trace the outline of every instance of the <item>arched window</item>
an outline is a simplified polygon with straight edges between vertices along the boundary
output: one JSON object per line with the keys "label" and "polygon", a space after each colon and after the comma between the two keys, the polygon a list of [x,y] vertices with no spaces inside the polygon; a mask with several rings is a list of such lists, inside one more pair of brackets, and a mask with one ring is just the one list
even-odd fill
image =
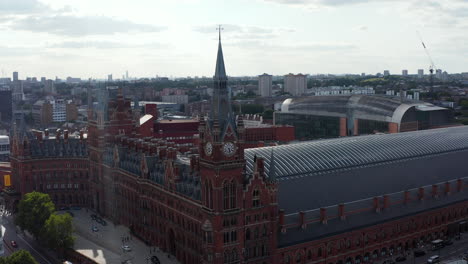
{"label": "arched window", "polygon": [[317,253],[317,257],[322,257],[322,248],[318,248]]}
{"label": "arched window", "polygon": [[228,209],[232,209],[236,207],[236,184],[234,180],[233,180],[230,182],[225,181],[223,184],[223,207],[225,210]]}
{"label": "arched window", "polygon": [[230,207],[231,209],[236,208],[236,184],[235,180],[232,180],[230,186]]}
{"label": "arched window", "polygon": [[260,191],[257,189],[256,188],[253,192],[252,201],[252,207],[259,207],[260,205]]}
{"label": "arched window", "polygon": [[229,252],[225,251],[224,254],[224,263],[230,263],[231,261],[230,260],[230,256]]}
{"label": "arched window", "polygon": [[302,257],[300,253],[299,252],[296,256],[296,263],[301,263],[302,261]]}
{"label": "arched window", "polygon": [[207,181],[205,184],[205,204],[208,208],[212,208],[212,186],[210,181]]}
{"label": "arched window", "polygon": [[233,249],[231,255],[231,261],[234,262],[238,260],[238,254],[236,249]]}

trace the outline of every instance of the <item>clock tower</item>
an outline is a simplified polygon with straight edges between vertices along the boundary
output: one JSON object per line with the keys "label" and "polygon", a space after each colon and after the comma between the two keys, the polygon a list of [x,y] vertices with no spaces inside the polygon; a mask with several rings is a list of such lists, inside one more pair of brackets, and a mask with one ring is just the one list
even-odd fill
{"label": "clock tower", "polygon": [[224,62],[221,40],[221,28],[220,26],[218,48],[214,79],[212,103],[212,109],[209,117],[201,119],[199,128],[200,142],[199,148],[200,158],[200,170],[202,185],[203,220],[202,229],[204,233],[204,250],[203,263],[226,263],[226,257],[234,263],[242,261],[243,241],[243,231],[241,227],[244,221],[242,199],[244,176],[243,178],[244,164],[244,128],[242,118],[236,119],[231,108],[230,95],[227,86],[227,77]]}

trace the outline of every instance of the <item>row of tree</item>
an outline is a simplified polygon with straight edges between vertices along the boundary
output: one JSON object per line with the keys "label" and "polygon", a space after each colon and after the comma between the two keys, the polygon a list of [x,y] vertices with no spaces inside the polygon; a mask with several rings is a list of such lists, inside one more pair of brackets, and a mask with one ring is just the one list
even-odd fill
{"label": "row of tree", "polygon": [[74,243],[72,220],[71,215],[67,213],[63,214],[56,214],[55,206],[48,194],[37,192],[32,192],[25,195],[18,205],[18,213],[15,219],[15,223],[24,231],[25,230],[32,234],[39,243],[57,252],[73,247]]}
{"label": "row of tree", "polygon": [[24,250],[20,250],[16,251],[11,255],[7,257],[0,257],[0,264],[38,264],[38,263],[28,251]]}

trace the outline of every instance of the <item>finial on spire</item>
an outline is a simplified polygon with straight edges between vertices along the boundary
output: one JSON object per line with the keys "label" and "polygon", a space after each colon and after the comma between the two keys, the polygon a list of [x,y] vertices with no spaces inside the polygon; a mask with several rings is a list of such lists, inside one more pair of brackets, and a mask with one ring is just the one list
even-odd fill
{"label": "finial on spire", "polygon": [[217,29],[219,32],[219,43],[221,40],[221,30],[225,29],[221,27],[223,26],[221,25],[220,24],[217,28]]}

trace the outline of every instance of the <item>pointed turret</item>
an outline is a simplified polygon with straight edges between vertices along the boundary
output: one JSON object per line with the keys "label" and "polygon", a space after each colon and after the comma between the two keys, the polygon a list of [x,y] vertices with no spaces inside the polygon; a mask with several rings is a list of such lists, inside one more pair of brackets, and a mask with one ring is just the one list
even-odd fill
{"label": "pointed turret", "polygon": [[221,37],[219,32],[219,40],[217,58],[215,72],[214,78],[215,82],[217,80],[227,80],[227,78],[225,68],[223,55],[221,41]]}
{"label": "pointed turret", "polygon": [[[226,74],[223,55],[221,41],[221,27],[219,27],[219,38],[217,58],[214,79],[213,99],[212,106],[212,110],[210,118],[210,123],[213,127],[213,122],[217,120],[219,127],[219,132],[224,132],[229,123],[235,131],[236,126],[234,118],[232,114],[230,98],[227,86],[227,79],[228,79]],[[219,135],[221,140],[223,135]]]}

